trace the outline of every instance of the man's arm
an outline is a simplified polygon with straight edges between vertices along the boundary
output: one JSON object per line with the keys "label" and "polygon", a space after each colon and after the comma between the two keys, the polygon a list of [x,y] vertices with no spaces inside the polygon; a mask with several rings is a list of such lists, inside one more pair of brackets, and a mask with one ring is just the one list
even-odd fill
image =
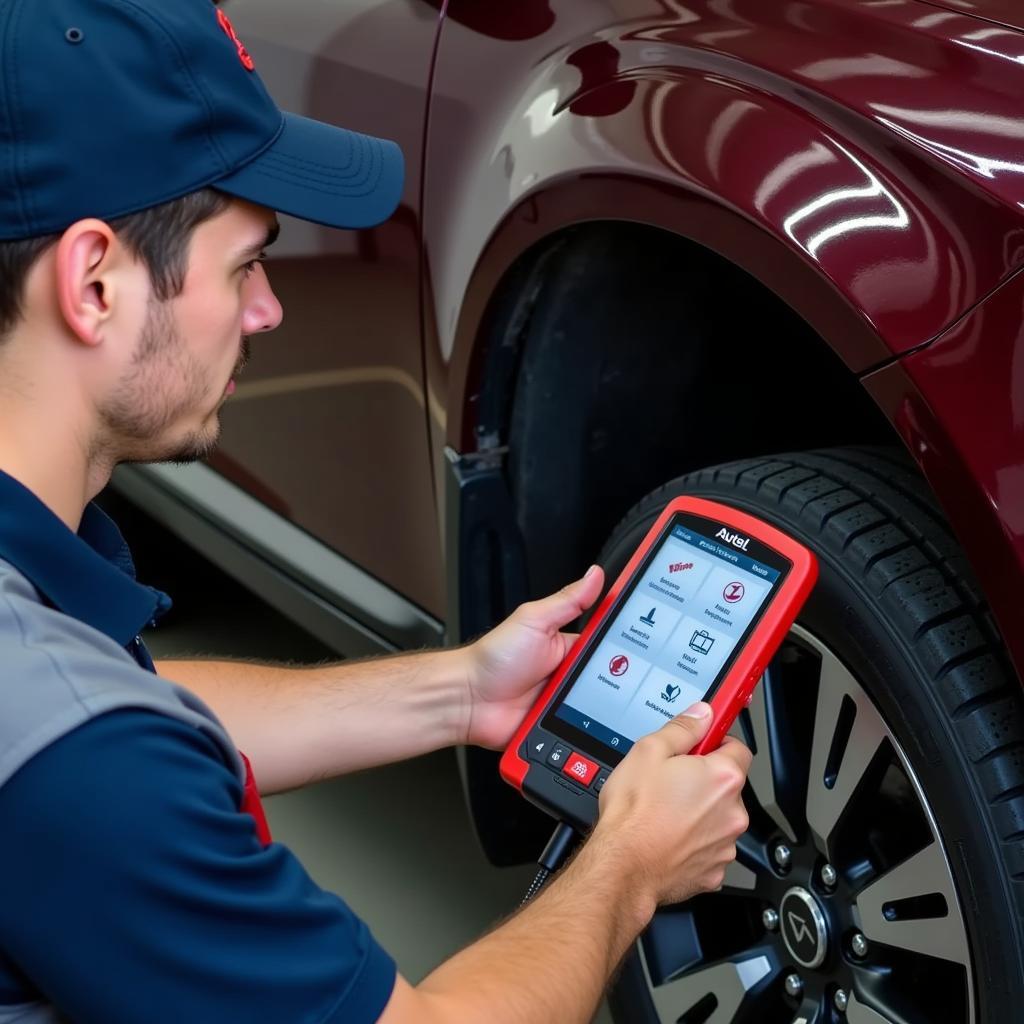
{"label": "man's arm", "polygon": [[157,673],[193,691],[216,712],[234,741],[250,758],[261,791],[265,794],[294,788],[314,781],[407,758],[465,741],[469,702],[467,650],[456,649],[300,668],[234,661],[158,661]]}
{"label": "man's arm", "polygon": [[236,743],[250,758],[259,787],[266,794],[465,742],[498,749],[506,744],[544,683],[565,656],[575,637],[559,631],[592,604],[600,592],[603,576],[596,566],[582,579],[544,600],[527,603],[489,634],[463,648],[304,668],[292,668],[231,661],[161,661],[157,665],[158,674],[193,691],[215,711]]}
{"label": "man's arm", "polygon": [[400,976],[380,1024],[537,1024],[591,1022],[605,987],[631,943],[649,921],[655,908],[615,858],[615,849],[595,837],[588,841],[570,866],[529,905],[504,924],[439,967],[415,989]]}
{"label": "man's arm", "polygon": [[601,814],[594,833],[571,864],[529,906],[499,928],[443,964],[414,989],[399,977],[380,1024],[547,1024],[591,1021],[602,993],[621,958],[650,919],[657,906],[721,887],[726,865],[735,857],[735,841],[748,825],[739,794],[750,762],[750,751],[731,738],[715,753],[701,757],[680,757],[704,735],[711,720],[680,717],[638,742],[612,775],[601,794]]}

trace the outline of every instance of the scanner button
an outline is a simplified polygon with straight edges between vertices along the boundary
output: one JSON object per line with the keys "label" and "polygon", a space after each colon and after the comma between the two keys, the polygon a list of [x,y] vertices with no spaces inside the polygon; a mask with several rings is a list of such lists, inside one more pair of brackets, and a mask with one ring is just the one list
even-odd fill
{"label": "scanner button", "polygon": [[756,664],[749,674],[748,681],[751,686],[750,692],[743,702],[743,706],[749,707],[753,699],[753,691],[757,684],[764,674],[764,666],[760,664]]}
{"label": "scanner button", "polygon": [[570,753],[569,748],[562,744],[555,744],[549,754],[547,759],[549,764],[559,769],[563,768]]}
{"label": "scanner button", "polygon": [[526,740],[526,751],[528,756],[531,760],[544,761],[551,745],[551,737],[543,733],[535,732]]}
{"label": "scanner button", "polygon": [[587,787],[599,770],[597,763],[589,760],[576,753],[572,753],[566,762],[562,772],[576,782]]}

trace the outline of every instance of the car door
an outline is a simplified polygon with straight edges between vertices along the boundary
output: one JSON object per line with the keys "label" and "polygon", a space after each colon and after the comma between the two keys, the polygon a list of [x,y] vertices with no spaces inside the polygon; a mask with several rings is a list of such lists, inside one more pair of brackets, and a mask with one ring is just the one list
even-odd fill
{"label": "car door", "polygon": [[423,379],[419,316],[421,155],[430,65],[439,19],[437,6],[406,0],[351,0],[287,5],[275,0],[222,2],[270,91],[283,109],[395,140],[405,153],[406,177],[401,206],[389,221],[373,230],[342,232],[282,217],[282,234],[266,267],[285,311],[283,325],[272,335],[255,339],[252,359],[223,415],[222,442],[210,465],[274,511],[423,608],[438,615],[442,605],[439,533],[427,443],[430,406]]}

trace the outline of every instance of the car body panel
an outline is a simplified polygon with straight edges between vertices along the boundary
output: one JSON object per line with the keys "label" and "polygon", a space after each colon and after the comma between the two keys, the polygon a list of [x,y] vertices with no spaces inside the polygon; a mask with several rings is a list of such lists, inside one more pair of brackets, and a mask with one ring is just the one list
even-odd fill
{"label": "car body panel", "polygon": [[[924,0],[929,4],[946,9],[957,14],[968,14],[974,17],[995,22],[1010,28],[1024,30],[1024,12],[1018,0]],[[986,32],[975,37],[979,42],[997,37]]]}
{"label": "car body panel", "polygon": [[[1020,150],[1019,83],[1006,57],[1024,47],[1024,35],[1000,40],[997,57],[964,45],[980,23],[910,0],[882,4],[844,0],[777,3],[655,0],[601,5],[574,2],[530,3],[538,35],[508,43],[504,13],[489,15],[467,0],[450,0],[442,31],[431,103],[424,216],[428,298],[425,331],[431,388],[450,405],[445,441],[463,448],[472,436],[460,408],[487,300],[503,271],[529,247],[567,225],[596,218],[640,220],[694,239],[738,264],[774,289],[833,345],[852,371],[862,372],[931,340],[1010,275],[1024,257],[1024,166]],[[435,464],[443,438],[434,435]]]}
{"label": "car body panel", "polygon": [[936,494],[979,579],[1010,652],[1019,677],[1024,678],[1024,631],[1022,624],[1021,584],[1024,579],[1024,312],[1024,273],[1020,273],[931,345],[867,377],[864,383],[894,424]]}
{"label": "car body panel", "polygon": [[268,262],[268,273],[286,312],[282,326],[271,336],[254,340],[252,359],[222,415],[222,442],[210,465],[277,512],[436,616],[444,608],[437,515],[426,430],[427,401],[419,339],[420,159],[428,82],[439,16],[431,6],[395,0],[351,0],[303,5],[300,11],[272,0],[224,4],[273,95],[283,108],[397,140],[406,158],[406,178],[400,208],[387,223],[371,231],[343,232],[282,217],[283,233]]}

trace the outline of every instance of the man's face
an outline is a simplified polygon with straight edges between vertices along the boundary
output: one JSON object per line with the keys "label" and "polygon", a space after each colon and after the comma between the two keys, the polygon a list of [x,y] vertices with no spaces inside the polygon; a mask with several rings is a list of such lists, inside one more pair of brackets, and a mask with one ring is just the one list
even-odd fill
{"label": "man's face", "polygon": [[99,410],[103,428],[101,446],[118,462],[191,462],[207,457],[213,450],[220,434],[219,411],[248,357],[250,335],[277,327],[283,314],[258,257],[276,234],[276,219],[272,212],[235,199],[227,210],[200,225],[193,233],[184,288],[180,295],[164,303],[151,296],[132,357]]}

